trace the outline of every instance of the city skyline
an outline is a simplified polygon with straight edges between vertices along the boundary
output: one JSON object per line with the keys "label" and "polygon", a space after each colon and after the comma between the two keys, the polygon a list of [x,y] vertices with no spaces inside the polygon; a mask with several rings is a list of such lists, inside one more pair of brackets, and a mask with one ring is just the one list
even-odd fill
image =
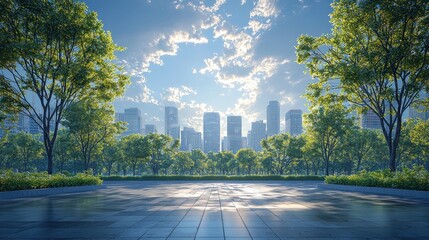
{"label": "city skyline", "polygon": [[[104,29],[110,31],[115,43],[126,48],[124,52],[117,52],[118,61],[131,78],[131,85],[127,87],[125,95],[114,102],[115,111],[121,112],[130,107],[138,107],[142,112],[143,124],[155,124],[159,132],[164,132],[163,114],[163,106],[176,106],[180,111],[180,127],[193,127],[196,131],[203,131],[203,112],[220,112],[221,129],[226,129],[226,115],[239,115],[243,117],[243,133],[249,132],[252,122],[265,118],[267,102],[274,99],[279,101],[282,117],[287,110],[299,108],[306,112],[306,101],[302,96],[308,83],[313,82],[310,76],[304,73],[305,66],[295,64],[295,52],[296,40],[301,34],[318,35],[330,32],[331,26],[328,15],[331,11],[330,1],[309,0],[297,1],[260,0],[244,1],[218,0],[207,2],[194,0],[186,1],[142,1],[124,2],[108,0],[101,2],[94,0],[84,0],[90,10],[96,12],[104,25]],[[284,120],[281,116],[281,123],[284,130]]]}

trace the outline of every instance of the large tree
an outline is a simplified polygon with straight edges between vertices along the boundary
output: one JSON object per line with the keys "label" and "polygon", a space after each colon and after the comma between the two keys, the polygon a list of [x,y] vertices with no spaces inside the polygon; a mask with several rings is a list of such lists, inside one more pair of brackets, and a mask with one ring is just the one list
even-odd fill
{"label": "large tree", "polygon": [[152,174],[158,175],[160,170],[162,166],[162,162],[170,155],[173,155],[178,148],[180,144],[179,140],[175,140],[169,136],[164,134],[149,134],[144,137],[144,141],[145,147],[149,148],[149,156],[148,165],[152,171]]}
{"label": "large tree", "polygon": [[[263,150],[264,160],[266,161],[273,160],[271,165],[273,168],[273,172],[280,175],[284,174],[287,168],[291,164],[292,160],[290,149],[289,149],[291,141],[291,137],[288,133],[285,133],[272,136],[267,139],[262,140],[261,143]],[[267,166],[270,164],[264,164]]]}
{"label": "large tree", "polygon": [[120,49],[113,43],[110,33],[105,31],[95,12],[90,12],[85,4],[74,0],[35,0],[31,1],[11,0],[1,0],[0,5],[0,69],[6,70],[0,74],[0,99],[16,105],[39,125],[43,132],[43,141],[47,158],[47,167],[48,173],[52,173],[53,167],[53,151],[58,131],[58,127],[64,112],[71,103],[89,96],[104,101],[110,101],[123,92],[128,80],[126,76],[122,74],[120,69],[113,61],[115,57],[114,52]]}
{"label": "large tree", "polygon": [[252,172],[252,168],[254,171],[257,167],[258,163],[257,157],[257,153],[252,149],[248,148],[245,148],[241,149],[236,153],[235,158],[237,159],[238,163],[242,168],[242,169],[246,169],[248,175],[250,175]]}
{"label": "large tree", "polygon": [[[396,171],[397,150],[400,139],[404,113],[415,100],[422,91],[429,91],[429,67],[428,63],[429,47],[429,2],[425,0],[413,0],[409,1],[401,0],[335,0],[332,5],[333,11],[330,16],[333,27],[331,34],[318,37],[304,36],[299,37],[297,49],[297,62],[306,65],[311,75],[320,80],[309,88],[316,97],[333,89],[332,86],[338,86],[342,90],[335,93],[364,111],[373,111],[379,118],[384,137],[389,150],[389,166],[391,171]],[[335,84],[328,83],[335,80]]]}
{"label": "large tree", "polygon": [[330,161],[335,151],[340,144],[342,137],[346,134],[346,129],[352,126],[353,121],[346,117],[348,113],[342,104],[331,104],[329,105],[323,105],[310,108],[310,113],[305,116],[307,128],[306,129],[311,139],[310,141],[315,143],[320,152],[325,164],[325,175],[330,175]]}
{"label": "large tree", "polygon": [[114,113],[113,106],[106,104],[100,104],[93,102],[85,101],[81,101],[71,105],[65,113],[65,118],[63,122],[64,126],[68,128],[70,134],[75,140],[79,147],[85,170],[89,169],[91,163],[92,157],[97,150],[101,150],[102,142],[110,140],[125,129],[122,125],[123,122],[114,122]]}
{"label": "large tree", "polygon": [[17,160],[19,166],[22,171],[29,171],[29,166],[30,160],[39,160],[42,156],[43,150],[43,146],[39,139],[40,135],[34,135],[21,131],[20,133],[14,134],[10,136],[10,141],[14,146],[14,157],[16,162]]}

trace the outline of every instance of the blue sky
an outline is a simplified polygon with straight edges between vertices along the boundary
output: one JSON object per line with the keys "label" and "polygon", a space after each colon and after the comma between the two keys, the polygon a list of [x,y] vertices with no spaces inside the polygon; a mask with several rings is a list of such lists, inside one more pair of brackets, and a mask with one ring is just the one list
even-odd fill
{"label": "blue sky", "polygon": [[295,50],[296,40],[302,33],[316,36],[330,32],[329,14],[331,1],[325,0],[223,0],[198,1],[172,0],[128,0],[124,1],[110,0],[86,0],[89,9],[96,12],[105,29],[111,32],[115,43],[126,48],[125,51],[117,53],[118,59],[130,76],[132,83],[128,87],[124,96],[113,103],[117,112],[121,112],[128,107],[139,107],[142,111],[145,124],[156,124],[159,132],[164,132],[164,106],[178,106],[181,127],[192,127],[201,132],[203,111],[216,111],[221,113],[222,136],[226,131],[226,115],[243,115],[243,134],[246,134],[251,122],[258,120],[266,120],[266,107],[270,100],[278,100],[281,104],[281,117],[283,126],[285,113],[291,109],[301,109],[306,111],[306,101],[302,96],[308,83],[312,81],[310,76],[304,73],[305,68],[295,63]]}

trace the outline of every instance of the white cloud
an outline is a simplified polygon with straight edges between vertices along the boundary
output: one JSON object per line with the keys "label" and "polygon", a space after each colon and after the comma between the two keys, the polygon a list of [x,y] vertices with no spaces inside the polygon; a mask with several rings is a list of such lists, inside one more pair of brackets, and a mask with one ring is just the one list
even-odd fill
{"label": "white cloud", "polygon": [[204,44],[208,43],[208,39],[201,36],[193,30],[194,33],[190,33],[185,31],[174,31],[168,35],[164,34],[160,34],[152,40],[149,44],[149,49],[153,49],[151,52],[147,53],[143,56],[143,61],[141,67],[139,71],[143,73],[150,72],[150,68],[151,64],[161,65],[162,67],[163,63],[162,56],[173,56],[177,55],[179,48],[179,44],[185,43],[198,44]]}
{"label": "white cloud", "polygon": [[275,0],[259,0],[256,4],[255,8],[250,12],[250,16],[253,17],[264,17],[266,18],[271,17],[275,17],[279,14],[279,10],[276,7]]}
{"label": "white cloud", "polygon": [[149,89],[146,85],[143,84],[141,94],[138,95],[134,97],[126,97],[126,100],[139,103],[150,103],[156,105],[160,105],[159,101],[153,97],[153,91]]}
{"label": "white cloud", "polygon": [[192,95],[196,95],[197,93],[195,90],[189,87],[185,86],[181,86],[180,88],[176,87],[168,87],[162,95],[162,98],[164,101],[177,104],[178,107],[182,109],[187,104],[181,99],[185,96]]}

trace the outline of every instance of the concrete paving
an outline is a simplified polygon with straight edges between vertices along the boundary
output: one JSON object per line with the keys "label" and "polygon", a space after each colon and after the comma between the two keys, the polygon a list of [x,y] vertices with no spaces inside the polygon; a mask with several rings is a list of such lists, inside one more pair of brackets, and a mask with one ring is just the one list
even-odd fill
{"label": "concrete paving", "polygon": [[429,200],[412,199],[316,189],[318,182],[136,182],[106,182],[109,188],[91,192],[45,197],[8,200],[0,200],[0,239],[172,239],[182,240],[191,239],[234,239],[238,240],[251,239],[259,240],[280,239],[429,239]]}

